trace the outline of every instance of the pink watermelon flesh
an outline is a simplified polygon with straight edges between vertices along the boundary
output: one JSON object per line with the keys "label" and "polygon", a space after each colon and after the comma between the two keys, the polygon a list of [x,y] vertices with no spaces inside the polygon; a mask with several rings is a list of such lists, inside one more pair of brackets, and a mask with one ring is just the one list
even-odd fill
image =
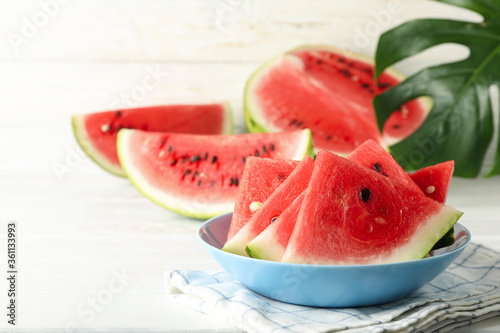
{"label": "pink watermelon flesh", "polygon": [[292,233],[302,204],[305,196],[305,189],[280,216],[246,246],[246,251],[250,257],[267,260],[276,261],[281,261]]}
{"label": "pink watermelon flesh", "polygon": [[400,82],[400,76],[388,71],[384,72],[376,84],[373,79],[373,60],[350,53],[353,57],[348,57],[346,51],[324,47],[307,47],[292,51],[278,59],[254,75],[247,87],[246,107],[251,119],[246,118],[250,129],[257,126],[268,131],[294,130],[300,128],[311,128],[315,148],[327,150],[344,155],[349,153],[366,140],[371,139],[384,146],[389,142],[399,141],[407,137],[419,127],[425,118],[428,111],[421,100],[412,100],[394,112],[385,124],[382,137],[378,129],[372,103],[373,97]]}
{"label": "pink watermelon flesh", "polygon": [[377,264],[412,260],[424,257],[432,247],[456,222],[462,213],[448,206],[439,203],[425,196],[422,192],[411,189],[377,172],[325,151],[318,153],[313,174],[282,261],[286,262],[312,264]]}
{"label": "pink watermelon flesh", "polygon": [[119,129],[124,128],[158,132],[186,133],[199,134],[231,134],[231,121],[227,104],[219,104],[195,105],[171,105],[126,109],[74,116],[73,123],[76,136],[83,149],[99,164],[116,174],[125,176],[120,165],[116,149],[116,140]]}
{"label": "pink watermelon flesh", "polygon": [[419,188],[429,197],[439,202],[444,203],[446,202],[447,195],[454,169],[454,161],[449,161],[427,167],[410,174],[409,175]]}
{"label": "pink watermelon flesh", "polygon": [[119,134],[117,146],[121,164],[132,183],[144,194],[158,204],[182,214],[198,218],[207,218],[233,210],[246,161],[251,156],[256,156],[274,159],[301,159],[310,151],[310,131],[306,130],[292,132],[228,135],[198,135],[165,133],[122,129]]}
{"label": "pink watermelon flesh", "polygon": [[[224,245],[223,250],[229,252],[242,255],[247,255],[245,248],[247,244],[257,236],[272,223],[273,219],[278,217],[306,188],[309,182],[314,166],[314,161],[311,157],[306,156],[285,181],[265,200],[263,205],[239,231]],[[246,194],[252,196],[252,193]]]}
{"label": "pink watermelon flesh", "polygon": [[289,176],[299,163],[298,161],[286,160],[273,160],[264,158],[248,157],[241,179],[240,186],[227,238],[227,242],[249,221],[256,211],[252,211],[252,203],[264,203],[267,199]]}
{"label": "pink watermelon flesh", "polygon": [[387,177],[391,178],[395,181],[400,183],[419,192],[420,189],[405,171],[400,166],[389,153],[382,148],[382,147],[372,140],[368,140],[358,147],[347,157],[352,161],[364,166],[372,169]]}

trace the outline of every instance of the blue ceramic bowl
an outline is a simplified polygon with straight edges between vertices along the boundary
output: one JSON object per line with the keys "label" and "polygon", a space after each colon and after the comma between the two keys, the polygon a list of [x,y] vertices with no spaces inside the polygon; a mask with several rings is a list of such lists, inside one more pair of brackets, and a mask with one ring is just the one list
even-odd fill
{"label": "blue ceramic bowl", "polygon": [[225,242],[231,219],[233,213],[229,213],[211,219],[202,224],[197,232],[203,245],[217,262],[245,286],[260,294],[280,301],[302,305],[320,307],[354,307],[374,305],[397,300],[417,290],[443,272],[465,248],[469,242],[471,237],[469,231],[459,223],[455,224],[455,237],[457,241],[454,246],[436,251],[434,256],[412,261],[389,264],[365,265],[312,265],[283,263],[250,258],[233,254],[220,250]]}

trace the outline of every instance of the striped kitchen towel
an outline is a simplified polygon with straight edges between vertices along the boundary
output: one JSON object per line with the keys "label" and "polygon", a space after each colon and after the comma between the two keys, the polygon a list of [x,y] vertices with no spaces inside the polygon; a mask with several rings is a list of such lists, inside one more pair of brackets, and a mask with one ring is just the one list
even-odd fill
{"label": "striped kitchen towel", "polygon": [[241,284],[225,271],[210,274],[202,271],[174,270],[165,273],[167,291],[178,303],[215,317],[233,326],[249,332],[335,332],[339,331],[358,332],[443,332],[489,318],[500,315],[500,253],[478,244],[471,243],[446,271],[411,295],[397,301],[376,306],[353,308],[316,308],[289,304],[273,300],[255,293]]}

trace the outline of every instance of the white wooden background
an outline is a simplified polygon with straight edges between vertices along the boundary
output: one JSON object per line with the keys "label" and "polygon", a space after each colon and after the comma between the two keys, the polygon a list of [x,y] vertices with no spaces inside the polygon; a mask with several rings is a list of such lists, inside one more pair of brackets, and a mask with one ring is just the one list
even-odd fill
{"label": "white wooden background", "polygon": [[[81,153],[72,135],[69,117],[73,114],[133,106],[172,103],[195,103],[228,100],[233,104],[238,132],[243,131],[241,96],[246,77],[262,62],[286,50],[305,43],[333,44],[373,56],[379,33],[413,17],[434,17],[479,20],[478,16],[463,10],[423,0],[323,0],[317,1],[187,0],[56,0],[12,1],[0,0],[0,240],[0,265],[4,271],[5,232],[8,220],[19,223],[18,329],[37,331],[72,331],[71,327],[134,331],[215,330],[232,331],[231,327],[196,312],[176,306],[164,293],[162,272],[176,268],[214,270],[220,268],[204,251],[194,235],[201,222],[184,218],[162,209],[140,195],[127,181],[105,173]],[[500,177],[487,180],[453,180],[448,203],[466,212],[461,222],[471,230],[474,240],[500,250]],[[466,56],[467,50],[449,45],[435,49],[396,66],[407,75],[425,66]],[[500,330],[500,320],[492,320],[466,328],[479,332]],[[0,305],[6,302],[5,278],[0,278]],[[11,329],[0,310],[0,330]],[[93,299],[101,299],[94,308],[91,304]],[[153,87],[144,85],[145,80],[155,83]]]}

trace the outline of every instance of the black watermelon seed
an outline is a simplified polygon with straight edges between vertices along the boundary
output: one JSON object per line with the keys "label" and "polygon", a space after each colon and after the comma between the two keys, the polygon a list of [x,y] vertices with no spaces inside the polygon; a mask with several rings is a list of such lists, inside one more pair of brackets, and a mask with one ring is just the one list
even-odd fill
{"label": "black watermelon seed", "polygon": [[208,153],[205,153],[204,158],[205,162],[208,158]]}
{"label": "black watermelon seed", "polygon": [[183,157],[183,161],[182,162],[183,164],[187,163],[187,162],[189,159],[189,157],[185,157],[187,156]]}
{"label": "black watermelon seed", "polygon": [[302,127],[304,124],[302,121],[297,123],[297,127]]}
{"label": "black watermelon seed", "polygon": [[390,86],[390,83],[379,83],[378,86],[380,88],[386,88]]}
{"label": "black watermelon seed", "polygon": [[260,152],[257,150],[256,149],[255,155],[256,157],[260,157]]}
{"label": "black watermelon seed", "polygon": [[238,178],[234,178],[234,184],[237,186],[239,186],[239,179]]}
{"label": "black watermelon seed", "polygon": [[242,158],[242,162],[245,163],[246,162],[246,158],[244,155]]}
{"label": "black watermelon seed", "polygon": [[271,223],[275,222],[275,220],[279,217],[274,217],[271,219]]}
{"label": "black watermelon seed", "polygon": [[116,111],[116,117],[119,118],[121,117],[121,111]]}
{"label": "black watermelon seed", "polygon": [[366,68],[363,70],[367,73],[372,73],[372,70],[370,68]]}
{"label": "black watermelon seed", "polygon": [[369,200],[370,196],[370,194],[371,194],[369,189],[367,188],[363,188],[360,193],[361,199],[363,202],[367,202]]}
{"label": "black watermelon seed", "polygon": [[397,125],[393,125],[392,128],[395,129],[399,129],[400,127],[400,125],[396,124]]}
{"label": "black watermelon seed", "polygon": [[186,170],[185,170],[184,174],[185,176],[189,175],[192,171],[193,170],[188,169]]}
{"label": "black watermelon seed", "polygon": [[264,144],[262,147],[263,154],[264,153],[268,152],[267,151],[267,148]]}
{"label": "black watermelon seed", "polygon": [[270,150],[273,151],[274,151],[275,147],[274,144],[271,143],[269,146]]}
{"label": "black watermelon seed", "polygon": [[176,159],[174,159],[170,164],[170,166],[175,166],[177,164],[178,160]]}
{"label": "black watermelon seed", "polygon": [[195,170],[195,172],[193,174],[193,178],[197,177],[199,173],[199,172]]}
{"label": "black watermelon seed", "polygon": [[382,173],[383,176],[388,177],[388,175],[384,173]]}
{"label": "black watermelon seed", "polygon": [[344,58],[340,58],[339,57],[338,62],[343,63],[345,62],[345,59]]}
{"label": "black watermelon seed", "polygon": [[368,83],[364,83],[360,85],[362,86],[360,87],[367,88],[370,86]]}
{"label": "black watermelon seed", "polygon": [[323,64],[322,63],[322,60],[318,60],[315,62],[319,65]]}
{"label": "black watermelon seed", "polygon": [[373,168],[375,171],[380,173],[381,171],[381,165],[378,163],[374,163]]}
{"label": "black watermelon seed", "polygon": [[192,163],[196,162],[201,159],[201,156],[200,155],[196,155],[191,157],[191,161]]}
{"label": "black watermelon seed", "polygon": [[217,156],[213,156],[211,164],[212,163],[213,164],[217,162]]}
{"label": "black watermelon seed", "polygon": [[331,138],[331,135],[328,135],[326,136],[326,140],[329,140],[327,141],[331,140],[332,136]]}
{"label": "black watermelon seed", "polygon": [[198,187],[200,187],[202,183],[202,182],[200,179],[197,184]]}
{"label": "black watermelon seed", "polygon": [[169,154],[173,149],[174,148],[171,144],[168,149]]}
{"label": "black watermelon seed", "polygon": [[298,120],[294,119],[290,121],[289,126],[295,125],[297,122],[297,121]]}
{"label": "black watermelon seed", "polygon": [[350,72],[348,70],[344,69],[340,71],[342,72],[341,73],[346,76],[350,76]]}

